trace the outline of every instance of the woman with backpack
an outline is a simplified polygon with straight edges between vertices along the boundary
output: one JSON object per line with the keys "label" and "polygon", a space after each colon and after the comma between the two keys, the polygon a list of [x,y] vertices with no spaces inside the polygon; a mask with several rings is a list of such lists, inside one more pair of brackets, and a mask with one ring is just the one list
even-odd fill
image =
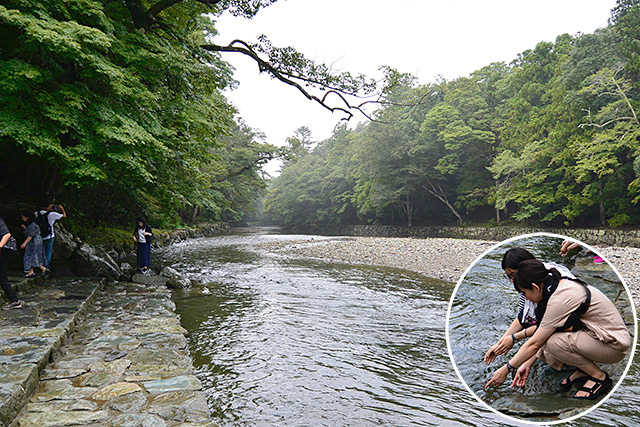
{"label": "woman with backpack", "polygon": [[153,236],[151,228],[146,222],[144,218],[141,217],[137,218],[133,234],[134,241],[137,243],[137,265],[141,272],[141,273],[145,274],[148,272],[150,264],[150,251],[151,241]]}
{"label": "woman with backpack", "polygon": [[23,259],[24,269],[27,273],[25,277],[30,278],[36,277],[35,268],[39,268],[44,279],[50,274],[49,269],[45,267],[46,259],[40,228],[36,222],[34,213],[26,211],[21,212],[21,218],[24,224],[23,226],[25,235],[25,240],[20,247],[25,250]]}
{"label": "woman with backpack", "polygon": [[547,269],[542,262],[535,260],[527,260],[520,263],[514,278],[514,286],[517,291],[524,293],[525,297],[537,304],[536,312],[538,326],[533,335],[505,365],[497,370],[485,387],[501,385],[506,379],[509,373],[515,373],[512,385],[523,386],[526,382],[531,367],[537,358],[545,362],[558,371],[565,364],[577,368],[560,383],[560,389],[567,391],[575,384],[579,383],[583,386],[572,396],[578,399],[596,399],[602,396],[611,388],[613,383],[608,373],[602,370],[596,363],[605,364],[613,364],[622,361],[629,351],[631,344],[631,336],[620,314],[614,304],[599,290],[577,279],[566,278],[555,268]]}

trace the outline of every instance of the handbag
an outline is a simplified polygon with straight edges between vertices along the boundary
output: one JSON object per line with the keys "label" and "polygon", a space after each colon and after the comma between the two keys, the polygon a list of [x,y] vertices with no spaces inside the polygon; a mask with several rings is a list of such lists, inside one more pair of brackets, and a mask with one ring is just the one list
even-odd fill
{"label": "handbag", "polygon": [[3,249],[5,249],[13,251],[17,251],[17,242],[16,240],[12,235],[7,242],[2,248]]}

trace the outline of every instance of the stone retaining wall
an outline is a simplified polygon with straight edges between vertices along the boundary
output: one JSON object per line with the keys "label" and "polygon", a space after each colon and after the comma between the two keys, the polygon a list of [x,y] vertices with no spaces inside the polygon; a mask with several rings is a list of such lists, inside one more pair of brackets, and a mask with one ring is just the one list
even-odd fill
{"label": "stone retaining wall", "polygon": [[563,235],[574,238],[590,245],[599,245],[623,247],[628,246],[640,248],[640,230],[617,230],[560,228],[562,229],[526,227],[497,227],[493,228],[471,227],[410,227],[357,225],[347,227],[344,231],[344,235],[374,237],[402,237],[425,238],[451,238],[481,240],[500,241],[520,235],[541,232],[546,232]]}
{"label": "stone retaining wall", "polygon": [[190,238],[209,237],[228,233],[230,228],[228,223],[218,222],[220,223],[215,223],[205,224],[193,229],[180,229],[164,233],[155,233],[152,245],[154,247],[161,247],[181,242]]}

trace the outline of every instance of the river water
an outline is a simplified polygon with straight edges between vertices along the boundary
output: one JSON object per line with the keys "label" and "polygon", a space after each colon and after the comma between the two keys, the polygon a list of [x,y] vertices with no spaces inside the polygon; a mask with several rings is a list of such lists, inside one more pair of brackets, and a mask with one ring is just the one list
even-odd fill
{"label": "river water", "polygon": [[[233,426],[419,426],[518,425],[492,412],[473,398],[456,375],[447,352],[445,323],[448,305],[455,284],[427,279],[423,276],[399,270],[295,260],[263,253],[255,247],[264,242],[305,239],[321,241],[329,237],[284,235],[257,231],[219,237],[190,240],[164,249],[154,256],[159,264],[170,266],[202,285],[188,290],[175,290],[174,299],[184,327],[189,331],[190,349],[216,424]],[[640,374],[636,369],[610,401],[574,425],[640,425],[640,416],[635,412],[640,391],[636,384]]]}

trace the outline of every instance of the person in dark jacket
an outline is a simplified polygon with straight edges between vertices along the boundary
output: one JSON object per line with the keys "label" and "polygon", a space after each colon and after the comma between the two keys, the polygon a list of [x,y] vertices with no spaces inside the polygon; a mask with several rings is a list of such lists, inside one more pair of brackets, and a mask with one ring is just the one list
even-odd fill
{"label": "person in dark jacket", "polygon": [[17,252],[17,244],[15,240],[11,235],[9,230],[2,218],[0,218],[0,285],[9,302],[1,308],[4,310],[17,309],[22,308],[23,304],[17,297],[15,292],[10,284],[6,275],[6,263],[9,258]]}
{"label": "person in dark jacket", "polygon": [[137,243],[137,266],[144,275],[148,272],[150,264],[150,245],[153,234],[150,226],[146,222],[144,218],[141,217],[137,218],[133,234],[134,241]]}

